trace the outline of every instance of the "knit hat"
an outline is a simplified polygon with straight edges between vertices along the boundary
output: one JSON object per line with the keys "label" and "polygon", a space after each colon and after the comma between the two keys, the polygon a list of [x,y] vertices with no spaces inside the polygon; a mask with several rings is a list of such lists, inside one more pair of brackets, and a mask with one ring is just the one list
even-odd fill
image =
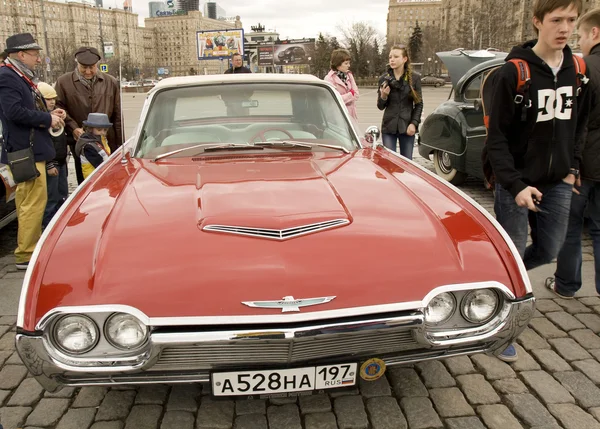
{"label": "knit hat", "polygon": [[50,85],[44,82],[39,82],[37,86],[38,86],[38,89],[42,95],[45,99],[52,99],[57,98],[57,93],[54,88]]}

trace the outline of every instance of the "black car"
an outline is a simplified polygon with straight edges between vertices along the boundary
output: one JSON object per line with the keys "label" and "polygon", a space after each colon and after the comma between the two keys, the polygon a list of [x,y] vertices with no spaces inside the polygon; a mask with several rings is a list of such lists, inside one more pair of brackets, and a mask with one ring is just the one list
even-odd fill
{"label": "black car", "polygon": [[434,166],[437,174],[452,184],[458,185],[464,182],[468,175],[484,179],[481,158],[481,154],[486,136],[486,131],[483,120],[483,111],[480,98],[481,85],[487,73],[495,67],[503,63],[507,53],[488,50],[476,51],[456,50],[437,54],[449,70],[453,86],[447,101],[438,106],[425,120],[420,127],[418,143],[419,154],[429,160],[433,154]]}
{"label": "black car", "polygon": [[299,46],[292,46],[278,53],[278,58],[279,62],[284,63],[293,63],[299,60],[303,60],[305,58],[306,54],[305,50]]}

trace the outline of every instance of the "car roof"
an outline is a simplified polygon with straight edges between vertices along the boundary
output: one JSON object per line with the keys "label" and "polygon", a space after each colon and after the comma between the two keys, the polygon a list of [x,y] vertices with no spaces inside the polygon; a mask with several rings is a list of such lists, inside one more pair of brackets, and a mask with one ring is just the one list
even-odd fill
{"label": "car roof", "polygon": [[313,75],[305,74],[283,74],[261,73],[248,73],[246,74],[225,74],[175,77],[171,77],[163,79],[153,88],[153,92],[163,89],[183,86],[202,85],[208,85],[232,83],[300,83],[311,84],[318,83],[325,84],[325,82]]}
{"label": "car roof", "polygon": [[503,60],[509,53],[492,50],[472,50],[456,49],[452,51],[437,52],[437,56],[441,59],[448,70],[450,75],[453,87],[457,87],[458,83],[467,72],[469,72],[473,67],[485,62],[495,59],[499,59]]}
{"label": "car roof", "polygon": [[486,61],[475,66],[468,70],[458,81],[455,87],[457,95],[462,91],[462,88],[466,83],[472,77],[485,70],[493,67],[501,65],[505,63],[505,58],[496,58],[491,60]]}

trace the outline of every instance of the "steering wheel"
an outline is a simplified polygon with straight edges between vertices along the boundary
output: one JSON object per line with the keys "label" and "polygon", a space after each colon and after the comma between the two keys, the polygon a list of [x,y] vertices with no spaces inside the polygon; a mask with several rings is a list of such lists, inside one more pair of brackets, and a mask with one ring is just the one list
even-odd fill
{"label": "steering wheel", "polygon": [[259,132],[249,139],[249,143],[253,143],[256,139],[260,137],[261,141],[265,141],[267,140],[265,134],[265,133],[275,131],[281,132],[287,136],[292,140],[294,140],[294,138],[287,130],[279,128],[269,128]]}

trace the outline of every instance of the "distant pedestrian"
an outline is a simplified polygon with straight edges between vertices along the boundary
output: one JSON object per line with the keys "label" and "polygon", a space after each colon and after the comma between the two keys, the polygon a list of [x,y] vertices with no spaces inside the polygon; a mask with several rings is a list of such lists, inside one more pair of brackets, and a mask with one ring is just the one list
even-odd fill
{"label": "distant pedestrian", "polygon": [[423,109],[423,103],[420,74],[413,72],[410,58],[407,49],[402,46],[392,46],[389,55],[389,63],[390,67],[386,73],[380,77],[379,82],[377,106],[380,110],[384,110],[381,131],[384,146],[395,152],[398,140],[399,142],[401,155],[412,160],[415,136],[419,126]]}
{"label": "distant pedestrian", "polygon": [[106,114],[100,113],[90,113],[87,120],[83,121],[84,132],[78,140],[75,150],[77,155],[81,161],[82,171],[85,179],[98,167],[107,160],[111,152],[110,144],[107,140],[107,135],[108,131],[113,125]]}
{"label": "distant pedestrian", "polygon": [[243,58],[241,54],[237,53],[235,53],[232,57],[232,67],[225,71],[225,74],[249,73],[252,73],[250,69],[247,67],[243,66]]}
{"label": "distant pedestrian", "polygon": [[359,91],[352,73],[350,70],[351,62],[350,53],[344,49],[337,49],[332,52],[331,56],[330,65],[331,69],[324,79],[332,84],[341,95],[344,102],[350,115],[354,120],[358,121],[356,103],[359,97]]}

